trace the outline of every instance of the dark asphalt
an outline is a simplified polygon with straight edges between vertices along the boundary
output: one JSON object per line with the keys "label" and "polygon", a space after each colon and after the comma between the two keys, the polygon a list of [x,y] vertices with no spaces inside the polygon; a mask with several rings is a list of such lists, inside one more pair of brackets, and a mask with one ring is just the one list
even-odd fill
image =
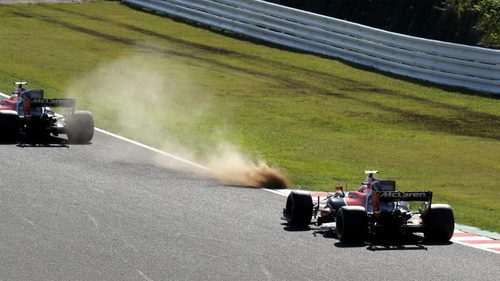
{"label": "dark asphalt", "polygon": [[374,252],[366,246],[346,247],[339,244],[337,240],[309,231],[286,231],[278,217],[286,198],[263,190],[227,186],[156,166],[151,152],[97,132],[92,145],[61,147],[20,147],[13,145],[0,145],[0,164],[4,170],[0,178],[0,280],[261,280],[497,280],[500,275],[500,255],[456,244],[419,246],[411,243],[380,246]]}

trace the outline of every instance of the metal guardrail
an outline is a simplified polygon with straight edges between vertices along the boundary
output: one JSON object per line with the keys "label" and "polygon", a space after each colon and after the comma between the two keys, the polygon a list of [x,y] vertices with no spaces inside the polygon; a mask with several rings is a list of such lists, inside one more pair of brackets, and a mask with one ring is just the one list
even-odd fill
{"label": "metal guardrail", "polygon": [[496,94],[500,94],[500,50],[495,50],[425,39],[389,32],[337,19],[290,8],[258,0],[122,0],[127,3],[155,11],[201,23],[210,26],[285,46],[326,56],[338,58],[395,74],[446,85],[462,87],[481,92]]}

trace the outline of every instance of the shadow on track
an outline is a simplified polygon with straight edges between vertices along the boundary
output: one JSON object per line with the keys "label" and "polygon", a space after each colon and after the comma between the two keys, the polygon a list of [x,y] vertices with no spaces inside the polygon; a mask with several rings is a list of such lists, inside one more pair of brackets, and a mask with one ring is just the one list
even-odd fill
{"label": "shadow on track", "polygon": [[25,137],[21,137],[17,144],[17,146],[22,148],[27,147],[42,147],[46,148],[59,147],[69,147],[68,145],[68,141],[69,140],[58,137],[53,136],[41,137],[29,137],[23,136]]}
{"label": "shadow on track", "polygon": [[397,234],[389,235],[385,234],[379,235],[370,235],[367,241],[356,243],[343,243],[338,240],[335,231],[331,229],[304,227],[300,228],[294,227],[289,227],[286,223],[282,223],[285,231],[294,232],[312,231],[313,236],[317,236],[320,235],[328,239],[336,239],[334,246],[340,248],[365,248],[370,251],[374,252],[379,251],[392,251],[415,250],[427,250],[427,246],[444,246],[454,244],[450,241],[443,243],[438,243],[426,240],[424,237],[414,234]]}
{"label": "shadow on track", "polygon": [[309,231],[313,228],[307,227],[297,227],[289,226],[285,223],[280,224],[284,226],[283,230],[290,232],[302,232]]}
{"label": "shadow on track", "polygon": [[4,140],[0,141],[0,145],[15,145],[22,148],[30,147],[49,148],[57,148],[64,147],[69,148],[69,142],[67,139],[53,136],[43,137],[28,137],[24,136],[19,138],[19,139],[15,141],[9,140]]}

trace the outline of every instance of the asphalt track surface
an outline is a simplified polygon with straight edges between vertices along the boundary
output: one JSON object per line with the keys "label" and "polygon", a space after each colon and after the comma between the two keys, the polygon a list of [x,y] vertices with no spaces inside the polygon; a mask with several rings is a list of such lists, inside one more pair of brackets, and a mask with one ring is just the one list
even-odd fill
{"label": "asphalt track surface", "polygon": [[379,243],[373,249],[368,245],[343,245],[330,235],[309,230],[305,231],[294,231],[281,224],[279,214],[286,198],[258,189],[227,186],[181,172],[160,167],[152,160],[155,156],[153,152],[97,132],[92,145],[64,145],[56,143],[50,146],[32,146],[0,145],[0,162],[4,170],[0,178],[0,280],[263,280],[484,280],[497,280],[500,275],[500,255],[456,244],[432,245],[409,242]]}

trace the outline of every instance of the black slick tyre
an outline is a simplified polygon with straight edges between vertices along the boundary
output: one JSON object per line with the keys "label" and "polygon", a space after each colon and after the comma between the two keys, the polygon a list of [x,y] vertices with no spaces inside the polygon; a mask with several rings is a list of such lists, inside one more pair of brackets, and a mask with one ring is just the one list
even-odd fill
{"label": "black slick tyre", "polygon": [[0,143],[15,143],[17,139],[20,123],[19,117],[16,111],[10,110],[0,110]]}
{"label": "black slick tyre", "polygon": [[444,204],[432,204],[431,207],[423,217],[424,235],[425,239],[430,241],[435,242],[441,243],[449,241],[452,237],[454,232],[454,226],[455,224],[453,211],[450,205]]}
{"label": "black slick tyre", "polygon": [[313,205],[312,198],[309,192],[301,191],[292,191],[289,195],[287,199],[286,208],[286,216],[287,222],[289,226],[305,228],[311,223],[313,209]]}
{"label": "black slick tyre", "polygon": [[344,206],[339,209],[336,218],[336,228],[337,238],[343,243],[360,243],[365,241],[368,233],[368,218],[364,207],[358,206]]}
{"label": "black slick tyre", "polygon": [[92,140],[94,133],[94,123],[93,118],[91,113],[87,111],[76,111],[73,115],[68,117],[66,120],[66,131],[69,142],[75,144],[88,144]]}

